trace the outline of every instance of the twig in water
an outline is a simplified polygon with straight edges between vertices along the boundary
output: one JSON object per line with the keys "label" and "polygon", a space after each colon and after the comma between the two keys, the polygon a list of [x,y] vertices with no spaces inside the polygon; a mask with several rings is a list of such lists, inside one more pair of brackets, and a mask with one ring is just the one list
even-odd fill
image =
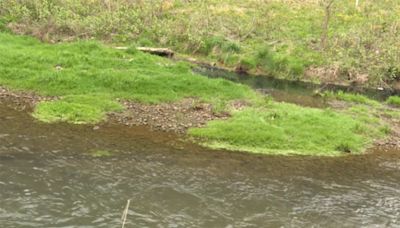
{"label": "twig in water", "polygon": [[122,228],[126,227],[125,226],[126,221],[129,209],[130,202],[130,198],[129,200],[128,198],[126,206],[124,210],[121,218],[122,224]]}

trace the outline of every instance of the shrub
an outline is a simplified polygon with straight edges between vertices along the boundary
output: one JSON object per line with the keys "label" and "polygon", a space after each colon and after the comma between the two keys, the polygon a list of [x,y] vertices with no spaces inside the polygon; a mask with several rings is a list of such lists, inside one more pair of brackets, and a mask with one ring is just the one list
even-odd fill
{"label": "shrub", "polygon": [[199,50],[200,53],[207,55],[213,53],[211,52],[230,53],[239,53],[241,49],[239,44],[233,41],[226,40],[226,39],[220,36],[211,36],[213,37],[206,38],[203,42],[200,49]]}

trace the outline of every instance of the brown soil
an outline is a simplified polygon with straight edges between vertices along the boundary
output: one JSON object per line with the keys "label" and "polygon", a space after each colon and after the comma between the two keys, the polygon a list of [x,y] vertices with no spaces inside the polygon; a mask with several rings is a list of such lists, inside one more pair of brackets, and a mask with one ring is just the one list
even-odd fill
{"label": "brown soil", "polygon": [[172,131],[176,133],[183,134],[187,131],[188,128],[195,127],[200,127],[205,125],[209,121],[217,119],[225,119],[230,116],[226,113],[221,113],[217,114],[213,112],[212,105],[200,102],[195,99],[189,98],[177,102],[171,103],[166,103],[154,105],[150,105],[127,101],[122,102],[126,108],[122,113],[111,113],[110,115],[111,119],[117,120],[119,122],[129,126],[136,125],[145,125],[150,127],[155,130]]}
{"label": "brown soil", "polygon": [[21,110],[33,110],[36,104],[42,101],[46,101],[58,99],[55,97],[47,97],[41,96],[31,92],[13,91],[3,87],[0,87],[0,103],[2,104],[6,104],[16,109]]}

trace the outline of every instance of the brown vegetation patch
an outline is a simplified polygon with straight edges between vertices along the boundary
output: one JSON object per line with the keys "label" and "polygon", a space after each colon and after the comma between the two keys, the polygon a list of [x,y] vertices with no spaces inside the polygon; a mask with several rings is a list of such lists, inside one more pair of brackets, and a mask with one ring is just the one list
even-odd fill
{"label": "brown vegetation patch", "polygon": [[338,66],[334,66],[327,67],[310,67],[306,70],[304,75],[306,79],[313,81],[317,80],[322,83],[330,83],[346,85],[363,85],[367,83],[369,79],[368,74],[352,71],[342,69]]}
{"label": "brown vegetation patch", "polygon": [[384,118],[386,122],[390,125],[391,132],[390,133],[385,139],[376,141],[375,144],[376,146],[380,147],[389,148],[393,149],[398,150],[400,149],[400,119],[390,118]]}

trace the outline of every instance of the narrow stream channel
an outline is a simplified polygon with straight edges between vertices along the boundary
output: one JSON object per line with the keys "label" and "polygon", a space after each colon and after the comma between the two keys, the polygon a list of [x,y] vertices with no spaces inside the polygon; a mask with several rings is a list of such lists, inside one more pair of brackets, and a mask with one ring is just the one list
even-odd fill
{"label": "narrow stream channel", "polygon": [[[34,120],[25,112],[14,111],[1,103],[0,108],[0,227],[121,227],[121,215],[128,199],[131,200],[126,227],[343,227],[400,227],[400,151],[379,151],[363,156],[352,156],[336,158],[262,156],[220,151],[210,151],[178,140],[172,135],[148,131],[144,128],[131,128],[110,124],[102,126],[97,130],[90,126],[76,126],[64,124],[42,124]],[[113,155],[104,157],[95,157],[90,154],[95,150],[108,151]]]}
{"label": "narrow stream channel", "polygon": [[210,78],[223,78],[238,83],[247,85],[265,94],[272,96],[277,102],[285,102],[297,104],[304,106],[320,108],[327,107],[326,101],[320,96],[315,96],[316,91],[322,92],[325,91],[342,91],[352,93],[358,93],[379,101],[385,101],[389,96],[396,95],[400,95],[400,90],[388,90],[390,89],[381,90],[370,88],[366,88],[355,86],[349,86],[329,84],[321,85],[309,82],[295,81],[276,78],[269,76],[255,76],[243,74],[239,74],[225,70],[216,68],[215,69],[204,66],[200,66],[192,69],[193,71]]}

